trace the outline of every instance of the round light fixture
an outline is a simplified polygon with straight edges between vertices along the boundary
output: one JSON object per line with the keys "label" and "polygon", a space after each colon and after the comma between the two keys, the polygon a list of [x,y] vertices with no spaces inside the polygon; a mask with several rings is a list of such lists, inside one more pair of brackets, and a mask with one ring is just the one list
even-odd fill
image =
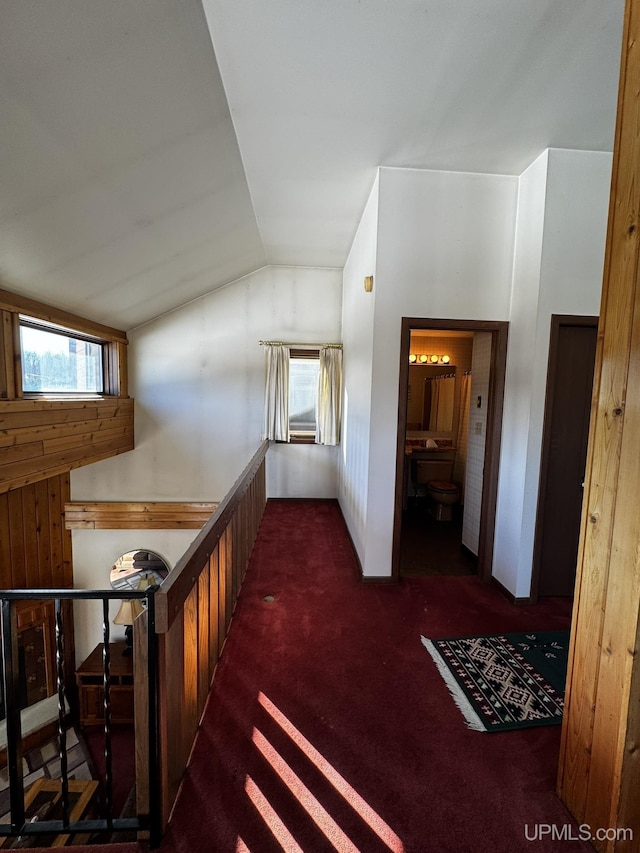
{"label": "round light fixture", "polygon": [[417,358],[415,354],[410,354],[409,357],[409,362],[411,363],[415,363]]}
{"label": "round light fixture", "polygon": [[432,355],[430,359],[432,363],[437,363],[439,359],[439,358],[436,354]]}
{"label": "round light fixture", "polygon": [[442,363],[447,364],[450,362],[450,357],[447,355],[443,355],[441,358]]}
{"label": "round light fixture", "polygon": [[421,363],[426,363],[428,358],[426,354],[423,354],[419,356],[419,359]]}

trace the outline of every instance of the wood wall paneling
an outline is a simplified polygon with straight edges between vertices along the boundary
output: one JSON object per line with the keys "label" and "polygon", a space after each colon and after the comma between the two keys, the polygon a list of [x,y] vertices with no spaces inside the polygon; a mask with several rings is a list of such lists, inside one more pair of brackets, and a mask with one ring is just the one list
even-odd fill
{"label": "wood wall paneling", "polygon": [[0,401],[0,493],[22,487],[101,459],[131,450],[134,446],[134,404],[132,399],[99,399],[78,401],[27,399],[16,401]]}
{"label": "wood wall paneling", "polygon": [[640,750],[640,665],[639,644],[640,576],[638,552],[640,525],[636,502],[640,483],[640,457],[637,450],[640,433],[640,293],[637,286],[640,257],[640,4],[628,0],[626,7],[611,196],[590,437],[569,667],[558,780],[559,794],[578,821],[594,828],[632,829],[635,839],[594,841],[596,848],[604,853],[640,849]]}
{"label": "wood wall paneling", "polygon": [[68,475],[59,475],[28,487],[0,495],[0,587],[6,589],[68,587],[73,585],[70,555],[71,551],[71,536],[62,523],[62,507],[70,492]]}
{"label": "wood wall paneling", "polygon": [[207,522],[219,504],[212,502],[78,502],[68,502],[65,506],[65,524],[68,529],[198,529]]}

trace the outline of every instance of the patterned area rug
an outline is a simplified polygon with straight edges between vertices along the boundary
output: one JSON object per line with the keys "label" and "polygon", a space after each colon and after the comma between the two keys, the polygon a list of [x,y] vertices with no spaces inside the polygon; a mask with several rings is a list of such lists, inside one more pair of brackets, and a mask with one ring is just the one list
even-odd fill
{"label": "patterned area rug", "polygon": [[422,636],[422,642],[430,653],[456,704],[464,716],[469,727],[477,731],[492,732],[537,726],[559,724],[562,720],[564,691],[568,654],[569,632],[548,632],[516,633],[488,636],[430,640]]}

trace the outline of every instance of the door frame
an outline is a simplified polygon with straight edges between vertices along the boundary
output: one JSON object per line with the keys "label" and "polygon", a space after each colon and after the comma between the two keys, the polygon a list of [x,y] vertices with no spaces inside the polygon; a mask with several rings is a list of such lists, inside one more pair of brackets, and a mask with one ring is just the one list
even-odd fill
{"label": "door frame", "polygon": [[551,319],[548,363],[545,393],[545,406],[542,435],[540,468],[536,512],[530,593],[529,600],[531,604],[537,603],[541,569],[543,521],[542,504],[548,474],[551,438],[551,432],[553,413],[553,387],[558,359],[558,345],[561,326],[587,327],[598,328],[599,316],[583,315],[570,315],[552,314]]}
{"label": "door frame", "polygon": [[411,330],[421,330],[489,332],[492,336],[483,483],[481,507],[478,558],[478,576],[487,583],[491,578],[493,558],[499,463],[502,432],[502,422],[509,322],[503,321],[493,321],[402,317],[399,374],[398,422],[396,457],[396,478],[394,502],[394,519],[392,557],[392,579],[398,581],[400,577],[400,547],[402,523],[403,492],[409,359]]}

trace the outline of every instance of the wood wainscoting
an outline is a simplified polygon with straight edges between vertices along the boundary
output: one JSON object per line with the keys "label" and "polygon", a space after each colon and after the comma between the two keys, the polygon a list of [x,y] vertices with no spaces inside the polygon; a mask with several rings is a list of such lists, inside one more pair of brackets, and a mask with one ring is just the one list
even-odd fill
{"label": "wood wainscoting", "polygon": [[219,504],[212,501],[208,503],[164,502],[66,502],[65,507],[65,526],[67,530],[86,529],[200,529],[208,520]]}

